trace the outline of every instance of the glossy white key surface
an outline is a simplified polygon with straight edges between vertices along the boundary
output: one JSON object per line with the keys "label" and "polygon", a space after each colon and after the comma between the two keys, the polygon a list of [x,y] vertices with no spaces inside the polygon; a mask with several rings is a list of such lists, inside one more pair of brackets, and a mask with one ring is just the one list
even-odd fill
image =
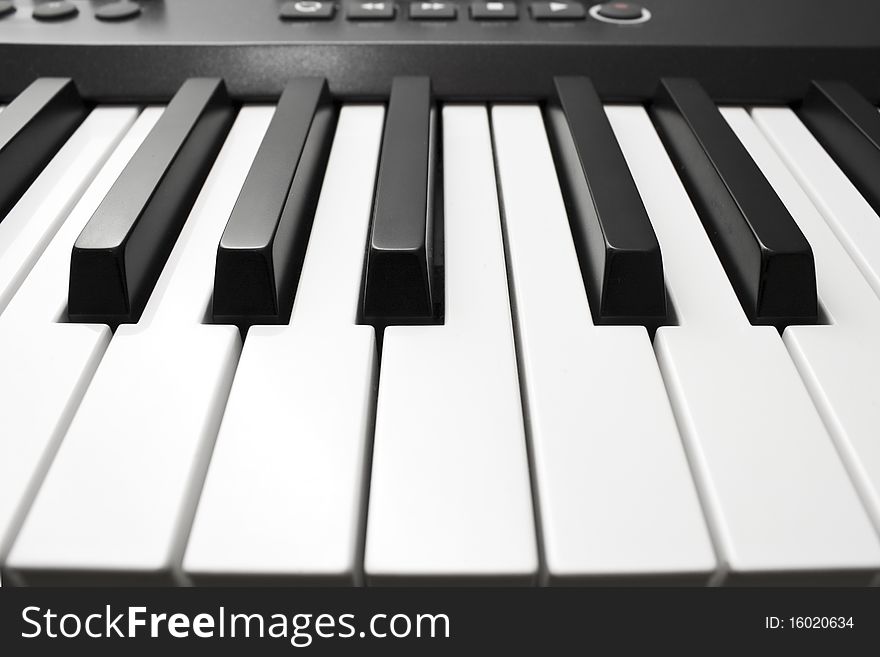
{"label": "glossy white key surface", "polygon": [[644,201],[662,249],[667,283],[680,325],[658,329],[655,349],[707,514],[721,562],[717,580],[738,583],[771,581],[788,576],[829,575],[845,580],[867,582],[880,565],[880,544],[834,445],[778,333],[772,327],[753,327],[746,321],[708,239],[643,107],[608,107],[609,116]]}
{"label": "glossy white key surface", "polygon": [[25,583],[59,582],[171,582],[178,578],[183,549],[240,350],[240,338],[236,327],[203,325],[211,293],[216,246],[270,118],[272,107],[246,107],[240,111],[159,280],[140,323],[119,327],[87,390],[9,556],[7,569]]}
{"label": "glossy white key surface", "polygon": [[872,287],[876,295],[880,298],[880,218],[792,110],[782,107],[758,107],[751,110],[752,118],[789,168],[846,249]]}
{"label": "glossy white key surface", "polygon": [[45,168],[10,212],[0,223],[0,314],[63,221],[138,115],[138,109],[131,107],[100,107],[93,110]]}
{"label": "glossy white key surface", "polygon": [[502,106],[493,107],[492,118],[515,310],[521,370],[528,410],[534,472],[548,581],[552,583],[621,580],[660,577],[706,581],[715,567],[714,555],[683,449],[646,329],[637,326],[594,327],[542,118],[538,106]]}
{"label": "glossy white key surface", "polygon": [[765,137],[743,109],[725,109],[724,115],[787,207],[811,245],[816,263],[819,296],[830,326],[790,326],[782,336],[828,427],[838,442],[838,448],[879,531],[880,527],[880,378],[880,341],[877,336],[880,325],[880,302],[838,239]]}
{"label": "glossy white key surface", "polygon": [[487,110],[481,106],[448,106],[442,110],[445,244],[445,324],[441,326],[392,326],[385,330],[380,373],[366,541],[365,568],[368,583],[430,580],[532,582],[537,575],[538,561],[528,467]]}
{"label": "glossy white key surface", "polygon": [[182,567],[195,583],[231,581],[350,584],[361,581],[363,523],[377,370],[375,341],[373,328],[355,324],[383,121],[382,106],[350,106],[341,111],[297,291],[290,327],[251,327],[246,340],[196,514]]}
{"label": "glossy white key surface", "polygon": [[105,326],[55,323],[65,317],[71,249],[77,236],[161,113],[161,109],[151,107],[142,113],[85,192],[7,306],[0,318],[0,360],[3,364],[3,374],[0,378],[0,472],[0,555],[4,569],[6,555],[34,495],[110,339],[110,330]]}

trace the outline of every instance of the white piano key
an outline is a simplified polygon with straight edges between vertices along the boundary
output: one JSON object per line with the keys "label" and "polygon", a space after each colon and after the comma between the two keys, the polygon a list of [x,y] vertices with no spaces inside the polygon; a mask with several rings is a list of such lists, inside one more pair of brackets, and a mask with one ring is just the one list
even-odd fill
{"label": "white piano key", "polygon": [[136,325],[120,326],[110,343],[27,516],[7,560],[7,570],[23,583],[86,582],[176,582],[185,542],[240,350],[240,338],[236,327],[201,325],[208,308],[217,243],[272,114],[272,107],[246,107],[240,111],[161,276],[144,320]]}
{"label": "white piano key", "polygon": [[298,287],[290,327],[252,327],[248,333],[197,510],[183,564],[184,571],[196,583],[235,581],[299,583],[357,583],[361,577],[364,496],[367,482],[377,362],[373,327],[355,324],[384,114],[381,106],[349,106],[341,111]]}
{"label": "white piano key", "polygon": [[5,559],[12,541],[78,404],[110,339],[110,331],[106,326],[80,325],[58,323],[65,315],[70,254],[75,239],[118,175],[160,115],[162,109],[150,108],[142,113],[85,192],[9,303],[0,320],[0,362],[4,363],[0,377],[0,449],[4,456],[0,461],[0,566],[5,567]]}
{"label": "white piano key", "polygon": [[516,318],[521,370],[528,410],[534,472],[548,582],[555,583],[662,580],[706,581],[715,568],[715,557],[683,449],[646,329],[634,326],[594,327],[539,107],[535,106],[494,106],[492,116]]}
{"label": "white piano key", "polygon": [[[777,332],[771,327],[752,327],[741,313],[737,321],[730,321],[738,302],[728,289],[719,263],[645,111],[640,107],[608,107],[608,114],[648,210],[663,251],[668,290],[674,302],[680,325],[658,329],[655,348],[722,563],[716,580],[732,584],[834,578],[838,581],[869,581],[880,565],[880,544],[833,443]],[[712,298],[728,307],[716,316],[714,306],[702,303]]]}
{"label": "white piano key", "polygon": [[138,115],[138,109],[133,107],[97,107],[85,120],[50,162],[6,217],[0,221],[0,314],[44,249],[110,154],[131,126]]}
{"label": "white piano key", "polygon": [[827,426],[837,441],[839,451],[847,466],[877,529],[880,530],[880,416],[880,342],[876,339],[880,322],[880,301],[812,202],[744,109],[723,109],[723,114],[784,202],[811,244],[816,262],[818,291],[829,325],[819,326],[791,326],[786,329],[783,338]]}
{"label": "white piano key", "polygon": [[172,583],[207,462],[240,347],[235,327],[206,327],[220,330],[200,331],[185,326],[176,331],[143,331],[130,325],[119,328],[86,392],[7,560],[7,570],[25,584],[68,583]]}
{"label": "white piano key", "polygon": [[758,107],[751,110],[752,118],[789,168],[846,249],[872,287],[876,295],[880,297],[880,218],[792,110],[786,108]]}
{"label": "white piano key", "polygon": [[385,330],[378,395],[364,566],[368,583],[439,581],[533,582],[537,576],[538,560],[524,431],[487,111],[481,106],[443,108],[445,272],[445,324],[441,326],[392,326]]}

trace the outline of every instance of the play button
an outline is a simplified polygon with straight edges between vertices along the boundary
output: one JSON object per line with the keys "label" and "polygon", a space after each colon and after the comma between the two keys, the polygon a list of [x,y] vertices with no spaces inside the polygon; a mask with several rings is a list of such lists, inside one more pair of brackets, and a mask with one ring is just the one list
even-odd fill
{"label": "play button", "polygon": [[531,15],[534,20],[580,20],[584,19],[586,15],[586,11],[583,5],[577,2],[535,2],[530,5],[530,11]]}

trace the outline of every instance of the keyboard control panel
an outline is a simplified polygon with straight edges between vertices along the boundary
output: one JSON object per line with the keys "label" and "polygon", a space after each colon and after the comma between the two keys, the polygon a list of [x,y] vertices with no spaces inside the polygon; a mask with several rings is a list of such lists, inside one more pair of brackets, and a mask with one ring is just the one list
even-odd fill
{"label": "keyboard control panel", "polygon": [[846,78],[869,98],[880,98],[880,5],[873,0],[849,0],[846,12],[830,11],[824,0],[609,0],[423,0],[0,0],[0,58],[6,65],[0,84],[0,100],[10,100],[38,76],[72,76],[87,99],[110,102],[166,100],[189,77],[222,76],[237,100],[277,100],[287,80],[296,76],[326,76],[332,94],[359,101],[387,96],[394,74],[428,75],[441,99],[493,98],[518,100],[549,96],[552,75],[589,75],[603,99],[626,101],[651,98],[661,76],[699,78],[714,99],[732,102],[786,102],[802,96],[813,78]]}

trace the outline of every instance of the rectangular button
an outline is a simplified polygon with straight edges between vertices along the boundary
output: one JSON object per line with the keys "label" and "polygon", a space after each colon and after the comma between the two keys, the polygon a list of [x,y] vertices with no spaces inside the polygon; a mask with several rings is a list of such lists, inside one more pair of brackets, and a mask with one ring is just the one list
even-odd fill
{"label": "rectangular button", "polygon": [[717,107],[698,83],[691,79],[663,79],[651,108],[651,114],[660,134],[746,313],[753,324],[772,325],[780,328],[792,324],[816,323],[818,313],[814,262],[810,246],[783,204],[722,117]]}
{"label": "rectangular button", "polygon": [[847,83],[839,81],[814,81],[811,86],[798,112],[801,119],[871,205],[876,212],[880,213],[880,114],[874,106]]}
{"label": "rectangular button", "polygon": [[436,156],[435,135],[430,82],[427,77],[397,77],[393,82],[385,126],[365,274],[363,317],[367,323],[404,323],[429,320],[437,315],[440,297],[437,287],[439,278],[434,265],[434,160]]}
{"label": "rectangular button", "polygon": [[586,10],[582,4],[574,2],[535,2],[530,5],[531,16],[535,20],[583,20],[586,16]]}
{"label": "rectangular button", "polygon": [[85,117],[87,112],[72,80],[65,78],[40,78],[31,84],[8,105],[0,115],[0,222],[35,178]]}
{"label": "rectangular button", "polygon": [[451,20],[456,18],[457,14],[457,9],[455,5],[449,2],[410,2],[410,18],[417,20]]}
{"label": "rectangular button", "polygon": [[346,11],[346,18],[350,20],[392,20],[395,16],[396,9],[394,2],[382,1],[377,2],[353,2],[348,5]]}
{"label": "rectangular button", "polygon": [[555,79],[556,97],[546,110],[557,169],[565,196],[572,232],[594,319],[597,324],[640,324],[655,326],[665,320],[666,312],[665,286],[660,248],[649,219],[595,89],[587,78],[559,77]]}
{"label": "rectangular button", "polygon": [[518,18],[518,7],[515,2],[507,1],[491,1],[487,2],[473,2],[470,6],[470,14],[473,20],[510,20]]}
{"label": "rectangular button", "polygon": [[294,1],[287,1],[279,8],[279,16],[282,20],[293,21],[328,20],[332,18],[335,12],[335,4],[331,1],[303,0],[298,0]]}
{"label": "rectangular button", "polygon": [[184,84],[172,100],[149,137],[129,163],[77,239],[71,259],[68,315],[74,321],[99,322],[114,325],[136,321],[145,304],[231,124],[234,115],[223,82],[217,79],[191,79]]}
{"label": "rectangular button", "polygon": [[213,301],[214,322],[246,325],[284,322],[289,316],[330,147],[336,116],[324,78],[301,78],[288,84],[281,97],[268,130],[220,241],[217,256]]}

